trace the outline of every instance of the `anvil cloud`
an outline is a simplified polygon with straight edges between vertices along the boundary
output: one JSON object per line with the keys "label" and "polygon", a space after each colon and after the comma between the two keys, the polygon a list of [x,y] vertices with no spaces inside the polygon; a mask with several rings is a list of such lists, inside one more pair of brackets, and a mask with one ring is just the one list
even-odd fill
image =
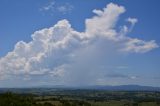
{"label": "anvil cloud", "polygon": [[[86,28],[84,32],[79,32],[73,29],[69,21],[65,19],[57,22],[58,23],[49,28],[45,28],[35,32],[31,36],[33,41],[28,42],[20,41],[15,45],[14,50],[10,52],[5,56],[0,59],[0,80],[6,80],[15,76],[23,76],[21,80],[30,80],[36,78],[40,78],[42,82],[41,76],[49,77],[49,80],[55,80],[59,83],[65,84],[70,83],[76,83],[80,81],[82,83],[90,83],[92,79],[92,81],[96,83],[102,76],[96,67],[98,67],[106,60],[111,56],[116,57],[117,54],[130,53],[145,53],[150,51],[158,47],[157,43],[153,40],[147,41],[141,39],[128,37],[127,34],[131,32],[134,26],[138,20],[135,18],[128,18],[126,22],[130,24],[122,26],[118,32],[116,24],[121,14],[125,13],[126,9],[122,6],[115,4],[111,3],[101,10],[97,9],[94,9],[95,16],[92,17],[85,20],[85,24]],[[107,73],[107,70],[102,72],[103,74]],[[101,56],[104,56],[105,59],[103,61]],[[91,67],[93,68],[96,70],[92,70]]]}

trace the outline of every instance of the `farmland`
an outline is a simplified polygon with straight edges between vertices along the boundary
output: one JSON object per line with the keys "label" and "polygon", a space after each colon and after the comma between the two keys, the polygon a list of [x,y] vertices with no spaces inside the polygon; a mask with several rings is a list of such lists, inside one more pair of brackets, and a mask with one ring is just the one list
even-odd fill
{"label": "farmland", "polygon": [[[42,88],[37,88],[32,89],[32,88],[29,89],[25,88],[27,89],[9,89],[6,91],[1,90],[0,99],[0,106],[22,106],[20,105],[27,106],[160,106],[160,92],[156,91],[115,91],[99,90],[79,89],[58,89],[46,88],[48,89]],[[9,103],[6,105],[4,104]]]}

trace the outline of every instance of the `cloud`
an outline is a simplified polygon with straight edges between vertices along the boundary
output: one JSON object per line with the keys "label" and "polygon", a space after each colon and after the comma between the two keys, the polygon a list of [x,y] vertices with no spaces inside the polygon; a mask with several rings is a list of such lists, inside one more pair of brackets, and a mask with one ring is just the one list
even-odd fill
{"label": "cloud", "polygon": [[144,53],[149,51],[155,48],[156,48],[160,47],[155,43],[155,40],[148,41],[144,41],[136,38],[132,39],[134,38],[129,38],[127,42],[125,44],[125,48],[122,49],[122,51],[131,52],[140,53]]}
{"label": "cloud", "polygon": [[[45,28],[41,30],[34,32],[31,36],[33,41],[28,42],[20,41],[15,45],[14,50],[10,52],[5,56],[0,59],[0,78],[3,79],[11,78],[14,76],[19,76],[24,77],[24,79],[30,80],[39,79],[39,82],[43,80],[41,76],[45,76],[44,80],[53,80],[57,83],[70,84],[84,84],[93,83],[93,84],[105,74],[107,70],[105,69],[100,72],[97,70],[101,69],[98,67],[106,63],[110,64],[112,60],[116,61],[116,57],[122,52],[133,53],[143,53],[148,52],[158,47],[158,46],[154,40],[148,41],[140,40],[142,39],[128,37],[127,34],[131,31],[125,30],[125,34],[123,27],[119,33],[116,29],[116,24],[121,14],[125,12],[125,7],[111,3],[101,10],[94,9],[93,11],[96,15],[92,17],[85,20],[86,28],[84,32],[79,32],[73,29],[69,21],[65,19],[57,22],[58,23],[49,28]],[[43,9],[47,10],[54,9],[53,7],[55,3],[54,2]],[[131,28],[137,21],[136,19],[128,18],[128,22],[132,23]],[[127,30],[131,27],[124,25]]]}
{"label": "cloud", "polygon": [[40,11],[45,12],[50,12],[52,15],[53,13],[58,11],[60,13],[65,14],[70,13],[73,9],[74,8],[73,5],[72,5],[68,3],[63,3],[59,4],[54,1],[52,1],[50,2],[44,6],[40,8]]}
{"label": "cloud", "polygon": [[65,4],[58,7],[57,8],[58,11],[64,14],[68,13],[72,11],[74,7],[70,4],[68,3]]}
{"label": "cloud", "polygon": [[139,21],[135,18],[132,18],[130,17],[126,20],[129,22],[133,25],[134,25]]}
{"label": "cloud", "polygon": [[55,2],[53,1],[51,2],[50,2],[45,6],[40,9],[47,11],[54,9]]}
{"label": "cloud", "polygon": [[120,78],[124,79],[122,78],[129,79],[137,79],[139,77],[137,76],[133,76],[132,74],[132,76],[120,73],[116,73],[112,72],[112,73],[106,75],[106,77],[113,78]]}
{"label": "cloud", "polygon": [[86,34],[90,37],[99,36],[103,36],[107,38],[107,39],[116,40],[118,39],[117,33],[115,29],[114,28],[119,17],[119,15],[120,15],[125,12],[125,8],[121,6],[115,5],[117,4],[110,3],[110,4],[106,6],[107,7],[102,9],[104,10],[98,10],[96,9],[92,11],[97,15],[89,19],[86,19]]}

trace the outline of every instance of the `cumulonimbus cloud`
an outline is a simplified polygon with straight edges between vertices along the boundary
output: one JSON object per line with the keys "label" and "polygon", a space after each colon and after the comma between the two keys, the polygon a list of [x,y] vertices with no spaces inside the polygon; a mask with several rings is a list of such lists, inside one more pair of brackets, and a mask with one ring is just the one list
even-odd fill
{"label": "cumulonimbus cloud", "polygon": [[[126,11],[124,7],[111,3],[101,10],[96,9],[92,11],[97,15],[85,20],[85,24],[86,28],[84,32],[79,32],[73,29],[69,21],[65,19],[58,22],[53,27],[47,28],[37,31],[32,34],[32,41],[28,42],[20,41],[15,45],[14,50],[10,52],[5,56],[0,59],[0,79],[7,79],[8,77],[21,75],[24,76],[38,76],[45,75],[52,76],[54,80],[54,78],[60,77],[71,76],[75,76],[70,74],[80,73],[84,74],[82,70],[77,71],[75,68],[76,66],[78,69],[78,65],[81,65],[83,69],[85,68],[87,69],[92,66],[88,65],[83,65],[78,61],[83,62],[82,60],[84,57],[84,60],[88,59],[95,60],[99,58],[97,57],[92,56],[92,59],[87,57],[91,55],[98,55],[93,52],[89,52],[90,49],[94,51],[98,51],[97,48],[101,48],[99,43],[100,39],[107,44],[111,44],[111,46],[107,46],[102,49],[106,49],[109,48],[107,52],[105,51],[107,56],[108,52],[121,52],[144,53],[149,51],[158,47],[158,46],[154,40],[148,41],[140,40],[142,39],[128,37],[127,34],[131,31],[130,28],[134,26],[138,19],[132,18],[128,18],[128,22],[132,23],[130,27],[124,25],[119,33],[116,29],[116,24],[121,14],[122,14]],[[77,55],[81,55],[81,58],[76,57]],[[90,74],[86,72],[86,76]],[[72,62],[78,62],[76,64]],[[112,45],[113,47],[115,49],[112,49]],[[68,70],[71,70],[73,70],[69,72]],[[99,79],[96,76],[95,78]]]}

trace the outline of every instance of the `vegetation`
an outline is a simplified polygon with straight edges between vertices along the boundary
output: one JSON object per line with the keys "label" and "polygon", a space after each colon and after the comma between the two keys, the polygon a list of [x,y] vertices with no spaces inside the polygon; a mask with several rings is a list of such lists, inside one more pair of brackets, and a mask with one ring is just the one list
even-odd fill
{"label": "vegetation", "polygon": [[18,93],[4,92],[0,94],[0,106],[160,106],[160,92],[153,92],[131,91],[114,91],[94,90],[66,90],[60,89],[58,90],[46,90],[49,92],[41,93],[39,91],[39,94],[33,90],[29,93],[31,94],[25,93]]}

